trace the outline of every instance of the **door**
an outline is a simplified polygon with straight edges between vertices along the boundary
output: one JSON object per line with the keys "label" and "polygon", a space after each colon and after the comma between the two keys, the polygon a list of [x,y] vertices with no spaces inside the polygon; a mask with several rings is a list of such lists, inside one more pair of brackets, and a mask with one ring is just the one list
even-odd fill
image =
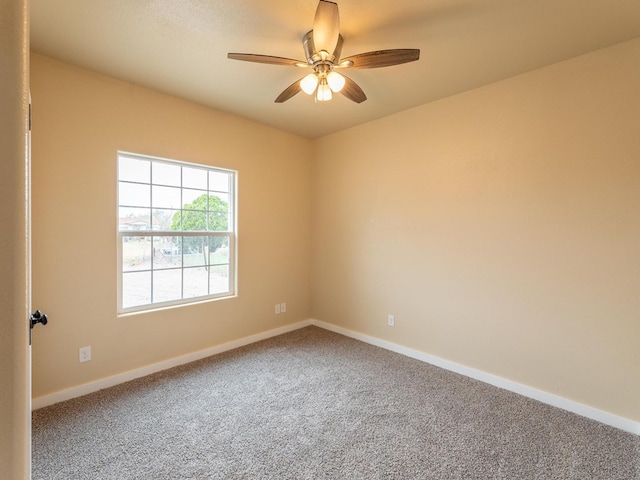
{"label": "door", "polygon": [[0,56],[2,63],[0,74],[0,188],[0,284],[0,470],[2,477],[18,480],[30,480],[31,435],[29,326],[28,322],[29,280],[28,275],[29,267],[28,150],[28,0],[2,0],[0,4]]}

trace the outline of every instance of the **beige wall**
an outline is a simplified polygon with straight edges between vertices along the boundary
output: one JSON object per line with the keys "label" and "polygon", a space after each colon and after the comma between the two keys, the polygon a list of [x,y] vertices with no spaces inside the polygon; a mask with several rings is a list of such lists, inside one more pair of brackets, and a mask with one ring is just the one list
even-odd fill
{"label": "beige wall", "polygon": [[[634,420],[640,420],[640,100],[640,39],[426,105],[317,140],[313,175],[313,264],[312,313],[315,318],[441,357]],[[386,327],[387,314],[396,314],[396,328]]]}
{"label": "beige wall", "polygon": [[27,157],[28,83],[28,2],[19,0],[0,1],[0,57],[2,64],[0,69],[0,161],[2,172],[0,179],[0,313],[0,477],[18,480],[30,478],[30,404],[28,328],[28,289],[27,280],[28,262],[27,223],[28,211],[26,186],[28,168]]}
{"label": "beige wall", "polygon": [[[310,197],[311,141],[104,76],[33,54],[31,66],[31,85],[33,102],[33,301],[51,317],[48,327],[34,331],[33,364],[33,397],[37,397],[310,318]],[[116,155],[118,149],[238,170],[239,241],[238,296],[234,298],[119,318],[116,312]],[[79,364],[78,347],[92,346],[92,361]],[[287,313],[274,315],[274,303],[287,302]]]}

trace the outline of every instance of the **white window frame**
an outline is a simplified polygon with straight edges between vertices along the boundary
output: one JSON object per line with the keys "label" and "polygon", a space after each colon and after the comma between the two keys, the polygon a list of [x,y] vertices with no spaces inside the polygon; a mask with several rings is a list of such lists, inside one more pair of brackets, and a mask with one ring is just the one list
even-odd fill
{"label": "white window frame", "polygon": [[[237,204],[237,171],[228,169],[140,154],[118,151],[117,159],[118,167],[116,194],[117,228],[117,310],[119,315],[145,312],[163,308],[187,305],[213,300],[235,297],[237,290],[236,272],[237,266],[236,246]],[[224,231],[203,230],[199,231],[175,230],[162,230],[154,229],[151,221],[149,228],[132,231],[120,229],[120,208],[128,205],[120,205],[120,184],[121,180],[119,165],[121,157],[171,165],[192,168],[229,175],[228,197],[229,201],[228,229]],[[228,291],[184,298],[184,281],[182,285],[182,298],[175,300],[153,302],[153,296],[154,248],[150,248],[151,255],[150,268],[142,271],[150,273],[151,303],[132,306],[123,307],[123,278],[126,273],[123,268],[123,241],[124,237],[148,237],[152,239],[156,237],[181,237],[181,239],[192,237],[227,238],[229,251],[228,268]],[[163,187],[162,183],[153,183],[151,176],[148,183],[139,181],[139,185],[149,185],[152,192],[152,185]],[[186,267],[182,261],[180,267],[171,268],[180,271],[183,279]],[[153,200],[150,200],[150,212],[154,210]],[[187,189],[181,182],[180,191]],[[207,189],[203,193],[212,191],[207,183]],[[184,249],[180,254],[184,257]],[[207,264],[208,268],[215,265]],[[208,290],[210,280],[208,275]],[[124,183],[136,183],[126,181]]]}

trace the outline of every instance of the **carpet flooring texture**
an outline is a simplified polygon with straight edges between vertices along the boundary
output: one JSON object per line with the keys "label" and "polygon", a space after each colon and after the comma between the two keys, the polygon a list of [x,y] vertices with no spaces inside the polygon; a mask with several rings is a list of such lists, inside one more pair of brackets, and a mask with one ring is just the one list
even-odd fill
{"label": "carpet flooring texture", "polygon": [[309,327],[35,411],[33,415],[33,480],[226,479],[533,479],[627,480],[640,479],[640,437],[436,367],[315,327]]}

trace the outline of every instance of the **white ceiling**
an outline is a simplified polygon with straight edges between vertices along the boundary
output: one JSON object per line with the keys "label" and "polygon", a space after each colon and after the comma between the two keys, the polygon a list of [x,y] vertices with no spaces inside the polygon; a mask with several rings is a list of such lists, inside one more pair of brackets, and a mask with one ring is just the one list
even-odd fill
{"label": "white ceiling", "polygon": [[378,69],[344,71],[366,92],[368,100],[358,105],[338,94],[331,102],[317,103],[303,92],[283,104],[273,103],[278,94],[306,72],[297,68],[227,60],[227,52],[256,53],[304,60],[301,37],[311,29],[318,0],[31,0],[31,45],[33,51],[109,75],[267,124],[310,138],[314,138],[579,55],[640,36],[640,0],[338,0],[343,40],[343,57],[374,50],[394,48],[421,48],[421,57],[418,62]]}

